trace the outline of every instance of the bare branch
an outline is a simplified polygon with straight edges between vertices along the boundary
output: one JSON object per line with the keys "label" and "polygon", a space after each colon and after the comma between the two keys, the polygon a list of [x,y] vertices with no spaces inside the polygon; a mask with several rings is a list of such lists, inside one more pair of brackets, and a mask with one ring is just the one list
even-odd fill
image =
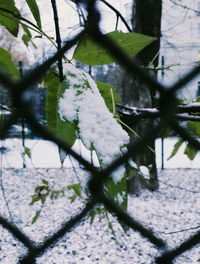
{"label": "bare branch", "polygon": [[[54,16],[54,20],[56,35],[56,39],[58,52],[62,51],[61,50],[61,43],[62,43],[60,34],[59,21],[57,10],[56,2],[55,0],[51,0],[51,3],[53,11]],[[63,71],[62,56],[58,58],[58,65],[60,81],[63,81],[64,78]]]}
{"label": "bare branch", "polygon": [[[118,104],[117,107],[117,111],[124,116],[125,116],[136,119],[137,118],[151,118],[153,119],[162,117],[161,116],[160,109],[156,108],[140,108],[125,106]],[[198,115],[193,115],[196,113],[200,113],[200,103],[189,103],[191,104],[183,105],[179,105],[176,110],[175,117],[179,120],[185,121],[189,120],[194,121],[200,121],[200,116]],[[194,113],[192,115],[188,114],[190,113]],[[185,113],[187,114],[182,114]]]}
{"label": "bare branch", "polygon": [[126,27],[129,32],[132,32],[132,30],[128,24],[125,19],[119,11],[105,0],[100,0],[100,1],[110,8],[113,12],[115,12],[117,17],[117,21],[118,21],[119,16],[120,18]]}

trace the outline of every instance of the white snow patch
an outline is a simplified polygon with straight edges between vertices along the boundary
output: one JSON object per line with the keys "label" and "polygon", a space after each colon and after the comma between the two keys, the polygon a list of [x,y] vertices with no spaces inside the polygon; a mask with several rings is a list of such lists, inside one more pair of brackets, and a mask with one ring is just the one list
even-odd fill
{"label": "white snow patch", "polygon": [[148,167],[144,166],[140,166],[139,169],[142,174],[146,177],[149,177],[150,175]]}

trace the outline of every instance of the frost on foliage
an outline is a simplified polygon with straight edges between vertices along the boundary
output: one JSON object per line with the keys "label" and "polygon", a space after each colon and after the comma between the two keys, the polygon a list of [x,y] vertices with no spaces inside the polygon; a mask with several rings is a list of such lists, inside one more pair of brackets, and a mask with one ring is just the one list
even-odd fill
{"label": "frost on foliage", "polygon": [[[106,106],[94,80],[86,73],[82,70],[78,69],[71,64],[67,64],[65,69],[66,71],[66,77],[67,87],[59,101],[59,113],[61,119],[71,121],[78,120],[79,135],[87,149],[95,149],[102,167],[109,165],[113,161],[120,156],[121,150],[129,141],[128,135],[116,121]],[[118,183],[122,178],[124,174],[124,168],[122,166],[112,173],[113,179],[115,183]]]}

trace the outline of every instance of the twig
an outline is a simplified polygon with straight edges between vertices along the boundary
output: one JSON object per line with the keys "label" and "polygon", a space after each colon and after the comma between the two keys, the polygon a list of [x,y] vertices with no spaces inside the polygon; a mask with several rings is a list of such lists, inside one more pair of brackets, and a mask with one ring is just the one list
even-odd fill
{"label": "twig", "polygon": [[197,10],[189,7],[180,3],[181,2],[177,3],[176,1],[172,0],[170,0],[173,4],[182,8],[185,9],[189,10],[197,14],[198,16],[200,13],[198,10]]}
{"label": "twig", "polygon": [[198,226],[185,229],[175,231],[169,232],[157,232],[163,234],[168,234],[166,235],[170,234],[174,234],[183,232],[193,230],[200,228],[200,225],[198,225]]}
{"label": "twig", "polygon": [[132,30],[128,24],[125,19],[120,12],[105,0],[100,0],[100,1],[110,8],[114,13],[115,11],[117,18],[117,22],[119,17],[120,17],[120,18],[126,27],[129,32],[132,32]]}
{"label": "twig", "polygon": [[11,211],[9,205],[5,192],[3,181],[3,167],[2,169],[3,163],[3,153],[1,153],[0,164],[1,168],[0,169],[0,185],[2,192],[4,201],[5,201],[6,206],[11,222],[13,222],[14,223]]}
{"label": "twig", "polygon": [[[58,52],[62,51],[61,50],[61,42],[62,44],[60,33],[59,24],[59,20],[57,11],[56,0],[51,0],[51,3],[53,11],[54,16],[54,20],[56,35],[56,39]],[[62,57],[60,56],[58,59],[58,65],[60,81],[62,82],[64,78],[63,71]]]}
{"label": "twig", "polygon": [[[160,109],[156,108],[139,108],[126,106],[119,104],[117,104],[117,111],[121,114],[125,116],[129,116],[135,118],[157,118],[161,117]],[[190,120],[193,121],[200,121],[200,116],[198,115],[190,115],[187,113],[200,113],[200,103],[192,103],[190,104],[177,106],[176,112],[174,116],[178,119],[184,121]],[[182,114],[185,113],[187,114]]]}
{"label": "twig", "polygon": [[165,182],[161,180],[158,181],[164,184],[173,188],[179,189],[185,191],[192,193],[199,194],[200,194],[200,190],[199,192],[197,191],[188,190],[188,189],[178,186],[173,185]]}

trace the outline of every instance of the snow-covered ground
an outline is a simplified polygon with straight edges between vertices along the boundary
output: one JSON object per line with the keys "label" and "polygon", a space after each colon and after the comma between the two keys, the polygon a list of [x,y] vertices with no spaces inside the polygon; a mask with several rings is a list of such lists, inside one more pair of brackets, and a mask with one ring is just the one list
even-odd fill
{"label": "snow-covered ground", "polygon": [[[25,146],[30,149],[31,159],[25,154],[25,163],[27,168],[60,168],[61,166],[58,153],[58,149],[56,145],[48,141],[36,139],[25,139]],[[164,141],[164,168],[200,168],[200,153],[198,153],[194,160],[190,161],[186,155],[184,155],[185,144],[183,144],[176,155],[171,159],[167,160],[172,152],[174,144],[179,140],[176,138],[166,138]],[[0,141],[0,149],[5,148],[5,152],[1,153],[1,163],[3,167],[8,168],[23,168],[23,154],[22,140],[15,138],[11,139],[7,139],[4,141]],[[89,161],[91,160],[91,153],[84,148],[84,146],[77,140],[73,147],[73,149],[79,153],[85,158]],[[157,165],[159,169],[161,166],[161,139],[156,139],[156,153]],[[68,157],[64,163],[64,167],[78,167],[79,165],[75,160]],[[97,158],[93,154],[93,161],[96,166],[98,163]]]}
{"label": "snow-covered ground", "polygon": [[[145,226],[153,229],[156,235],[167,241],[169,247],[174,247],[186,239],[200,229],[199,225],[200,221],[200,192],[199,169],[169,169],[159,173],[160,183],[160,187],[159,191],[152,193],[146,191],[137,197],[134,196],[129,198],[129,211],[131,215],[143,223]],[[114,236],[110,230],[106,219],[99,221],[98,216],[91,226],[88,218],[85,219],[69,233],[64,236],[61,240],[44,255],[37,259],[37,264],[83,264],[119,264],[123,263],[130,264],[150,264],[154,258],[160,253],[154,246],[136,232],[130,230],[125,234],[121,227],[114,218],[110,216],[110,220],[112,221],[115,234]],[[47,201],[38,220],[35,224],[31,225],[31,221],[36,210],[40,209],[40,205],[28,206],[35,187],[44,179],[48,180],[51,185],[55,185],[56,190],[65,187],[69,184],[77,182],[73,169],[67,168],[63,169],[3,169],[2,174],[5,195],[7,199],[13,220],[31,239],[37,242],[41,242],[44,238],[51,234],[65,221],[80,211],[84,202],[78,199],[72,204],[68,198],[73,192],[67,192],[65,196],[61,197],[53,202],[50,200]],[[0,263],[7,264],[16,264],[18,256],[26,251],[5,229],[0,228]],[[197,246],[176,259],[176,264],[198,264],[200,258],[199,247]],[[0,191],[0,214],[9,218],[8,210],[4,199]],[[84,177],[84,172],[77,171],[78,175]]]}
{"label": "snow-covered ground", "polygon": [[[0,148],[5,151],[1,154],[1,182],[4,188],[4,195],[0,188],[0,214],[10,219],[9,209],[14,223],[36,242],[40,242],[59,227],[62,223],[78,213],[83,206],[83,200],[77,199],[74,203],[70,203],[69,197],[73,195],[72,191],[67,191],[64,196],[52,201],[48,199],[42,210],[41,215],[36,223],[32,225],[31,222],[35,212],[42,207],[39,203],[29,206],[35,187],[39,185],[43,179],[48,180],[50,185],[57,189],[66,188],[69,184],[78,183],[77,177],[84,179],[85,173],[74,160],[66,159],[64,168],[60,168],[57,147],[52,143],[41,140],[26,140],[25,144],[31,151],[31,160],[26,154],[26,169],[22,169],[23,163],[22,153],[23,149],[20,139],[7,139],[0,144]],[[131,215],[140,221],[147,227],[152,228],[156,235],[166,240],[169,246],[173,248],[200,229],[200,183],[199,178],[200,158],[199,154],[191,163],[183,154],[184,145],[175,157],[168,161],[167,160],[177,139],[165,139],[165,166],[166,170],[159,172],[160,187],[159,191],[152,193],[145,190],[139,197],[133,196],[129,197],[129,211]],[[44,255],[37,259],[37,264],[105,264],[118,264],[125,263],[150,264],[154,258],[160,253],[154,246],[131,229],[125,234],[118,222],[110,215],[110,219],[113,224],[115,235],[110,231],[106,218],[99,221],[98,216],[91,226],[89,217],[83,220],[72,232],[67,234],[53,247]],[[26,251],[20,243],[16,240],[4,229],[0,227],[0,263],[7,264],[17,264],[17,258]],[[175,263],[180,264],[188,263],[195,264],[200,262],[199,246],[178,257]],[[74,149],[89,160],[91,157],[90,153],[85,151],[80,142],[76,142]],[[160,140],[156,141],[157,164],[160,168]]]}

